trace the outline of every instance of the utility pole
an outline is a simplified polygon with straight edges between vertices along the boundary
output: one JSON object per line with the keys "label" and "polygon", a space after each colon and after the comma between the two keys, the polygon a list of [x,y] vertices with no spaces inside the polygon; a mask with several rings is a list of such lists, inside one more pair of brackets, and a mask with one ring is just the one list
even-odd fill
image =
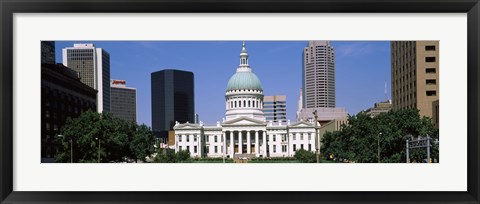
{"label": "utility pole", "polygon": [[317,111],[316,109],[313,113],[315,118],[315,134],[316,150],[316,163],[320,163],[320,149],[319,145],[318,130],[317,124],[318,122],[318,118]]}

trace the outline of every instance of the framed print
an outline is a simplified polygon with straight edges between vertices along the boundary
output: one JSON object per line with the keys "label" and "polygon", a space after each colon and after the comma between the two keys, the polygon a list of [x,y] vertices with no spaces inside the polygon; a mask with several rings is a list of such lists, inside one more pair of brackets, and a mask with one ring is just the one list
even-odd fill
{"label": "framed print", "polygon": [[270,203],[276,202],[361,203],[382,202],[421,203],[426,202],[479,203],[478,174],[478,86],[479,7],[478,0],[461,1],[445,0],[401,2],[393,1],[257,1],[253,2],[235,1],[102,1],[74,2],[42,1],[2,1],[1,68],[1,203],[106,202],[197,203],[223,202]]}

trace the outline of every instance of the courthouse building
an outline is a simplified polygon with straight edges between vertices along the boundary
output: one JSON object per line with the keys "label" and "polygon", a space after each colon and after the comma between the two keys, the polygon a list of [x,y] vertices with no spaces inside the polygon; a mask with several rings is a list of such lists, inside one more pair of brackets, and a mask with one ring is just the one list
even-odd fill
{"label": "courthouse building", "polygon": [[175,151],[184,150],[188,150],[192,157],[222,157],[231,158],[246,157],[250,158],[255,157],[292,157],[298,149],[303,149],[311,151],[315,151],[316,146],[315,137],[315,126],[313,121],[300,121],[293,123],[282,121],[277,122],[267,121],[263,110],[264,98],[261,82],[257,76],[253,73],[248,61],[248,54],[244,43],[240,55],[240,64],[235,73],[228,82],[225,95],[226,99],[225,103],[226,113],[223,121],[211,126],[205,125],[201,122],[197,123],[176,123],[174,127],[175,135]]}

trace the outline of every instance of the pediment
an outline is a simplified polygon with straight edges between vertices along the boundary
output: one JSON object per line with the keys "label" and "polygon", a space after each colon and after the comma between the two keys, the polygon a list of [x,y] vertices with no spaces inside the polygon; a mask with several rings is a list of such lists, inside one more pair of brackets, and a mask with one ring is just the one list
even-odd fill
{"label": "pediment", "polygon": [[232,119],[230,120],[226,121],[221,125],[265,125],[266,123],[260,120],[255,119],[247,117],[241,117],[239,118]]}
{"label": "pediment", "polygon": [[174,126],[175,131],[176,130],[187,129],[199,129],[202,127],[198,124],[194,124],[186,123],[182,123],[184,124],[179,124]]}
{"label": "pediment", "polygon": [[288,126],[291,128],[294,127],[314,127],[314,124],[309,123],[305,121],[301,121],[297,122]]}

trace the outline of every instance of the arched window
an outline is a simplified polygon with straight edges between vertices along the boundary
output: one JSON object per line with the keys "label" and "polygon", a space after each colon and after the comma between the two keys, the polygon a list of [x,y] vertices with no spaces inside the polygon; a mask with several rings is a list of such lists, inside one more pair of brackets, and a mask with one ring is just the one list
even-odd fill
{"label": "arched window", "polygon": [[230,108],[233,108],[233,102],[231,102],[231,104]]}
{"label": "arched window", "polygon": [[246,102],[247,101],[243,100],[243,107],[246,107]]}
{"label": "arched window", "polygon": [[251,107],[251,103],[249,99],[248,103],[248,107]]}
{"label": "arched window", "polygon": [[237,101],[235,101],[235,109],[237,106]]}

